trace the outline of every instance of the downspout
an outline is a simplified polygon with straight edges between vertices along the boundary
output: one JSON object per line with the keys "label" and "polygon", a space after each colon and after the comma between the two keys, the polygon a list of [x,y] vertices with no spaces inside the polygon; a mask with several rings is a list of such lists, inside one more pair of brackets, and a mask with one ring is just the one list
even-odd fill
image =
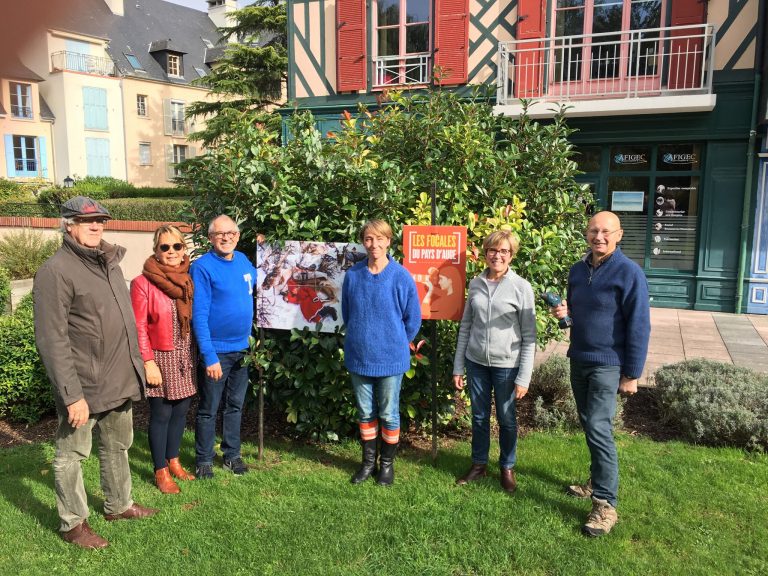
{"label": "downspout", "polygon": [[755,146],[757,131],[757,118],[760,101],[760,92],[762,81],[762,70],[764,65],[766,4],[766,0],[760,0],[758,11],[758,26],[755,46],[756,50],[753,96],[747,155],[747,162],[740,236],[739,260],[736,287],[735,313],[740,315],[742,308],[748,241],[749,224],[751,217],[751,201],[753,181]]}

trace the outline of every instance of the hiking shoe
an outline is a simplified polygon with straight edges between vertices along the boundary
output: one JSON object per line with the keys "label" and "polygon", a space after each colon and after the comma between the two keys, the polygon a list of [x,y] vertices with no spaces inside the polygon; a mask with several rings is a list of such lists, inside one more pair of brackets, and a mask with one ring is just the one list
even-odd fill
{"label": "hiking shoe", "polygon": [[593,493],[591,478],[589,478],[586,483],[582,484],[577,484],[571,485],[566,488],[566,493],[570,496],[577,498],[584,499],[591,498]]}
{"label": "hiking shoe", "polygon": [[231,460],[224,460],[223,468],[230,471],[236,475],[242,475],[248,472],[248,468],[240,456]]}
{"label": "hiking shoe", "polygon": [[196,466],[195,476],[199,480],[208,480],[214,478],[213,466],[210,464],[202,464]]}
{"label": "hiking shoe", "polygon": [[587,518],[586,522],[582,527],[582,531],[585,535],[593,537],[601,536],[609,533],[618,520],[617,510],[606,501],[593,497],[592,500],[592,509]]}

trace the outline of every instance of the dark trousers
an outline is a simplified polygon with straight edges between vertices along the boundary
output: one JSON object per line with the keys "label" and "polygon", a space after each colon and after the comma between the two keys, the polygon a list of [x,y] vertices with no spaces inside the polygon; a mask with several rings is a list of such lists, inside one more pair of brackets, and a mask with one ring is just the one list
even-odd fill
{"label": "dark trousers", "polygon": [[149,430],[149,443],[155,471],[167,467],[167,460],[178,457],[187,414],[191,403],[191,397],[178,400],[170,400],[160,397],[148,397],[150,409]]}

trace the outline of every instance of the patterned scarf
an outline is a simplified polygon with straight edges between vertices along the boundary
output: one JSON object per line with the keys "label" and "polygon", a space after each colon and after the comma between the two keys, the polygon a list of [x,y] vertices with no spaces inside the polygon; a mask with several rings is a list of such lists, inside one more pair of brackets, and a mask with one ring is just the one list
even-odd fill
{"label": "patterned scarf", "polygon": [[162,291],[170,298],[175,300],[178,318],[180,324],[182,336],[186,336],[190,331],[190,327],[192,308],[193,286],[189,273],[190,262],[189,257],[185,255],[179,266],[173,267],[161,264],[154,256],[150,256],[144,263],[143,274],[148,280]]}

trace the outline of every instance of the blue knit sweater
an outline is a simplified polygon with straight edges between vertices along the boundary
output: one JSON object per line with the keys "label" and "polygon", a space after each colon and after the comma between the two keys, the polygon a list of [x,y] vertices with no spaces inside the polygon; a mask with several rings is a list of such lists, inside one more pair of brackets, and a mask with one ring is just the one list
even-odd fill
{"label": "blue knit sweater", "polygon": [[570,344],[568,355],[572,359],[590,364],[620,366],[622,374],[631,378],[637,378],[641,376],[646,359],[650,334],[650,313],[647,281],[641,268],[631,260],[617,247],[611,256],[596,268],[592,268],[590,252],[570,269],[568,287],[568,307],[573,323],[570,334]]}
{"label": "blue knit sweater", "polygon": [[388,255],[389,263],[378,275],[369,272],[367,259],[347,270],[343,283],[341,306],[346,329],[344,348],[345,365],[350,372],[364,376],[382,377],[405,373],[410,367],[410,355],[409,344],[417,334],[421,324],[421,311],[415,283],[409,273]]}
{"label": "blue knit sweater", "polygon": [[212,251],[195,260],[191,265],[190,272],[195,290],[192,313],[192,326],[202,356],[207,367],[219,362],[218,353],[234,352],[247,349],[252,327],[254,298],[253,290],[257,275],[255,268],[244,254],[235,251],[232,260],[225,260]]}

